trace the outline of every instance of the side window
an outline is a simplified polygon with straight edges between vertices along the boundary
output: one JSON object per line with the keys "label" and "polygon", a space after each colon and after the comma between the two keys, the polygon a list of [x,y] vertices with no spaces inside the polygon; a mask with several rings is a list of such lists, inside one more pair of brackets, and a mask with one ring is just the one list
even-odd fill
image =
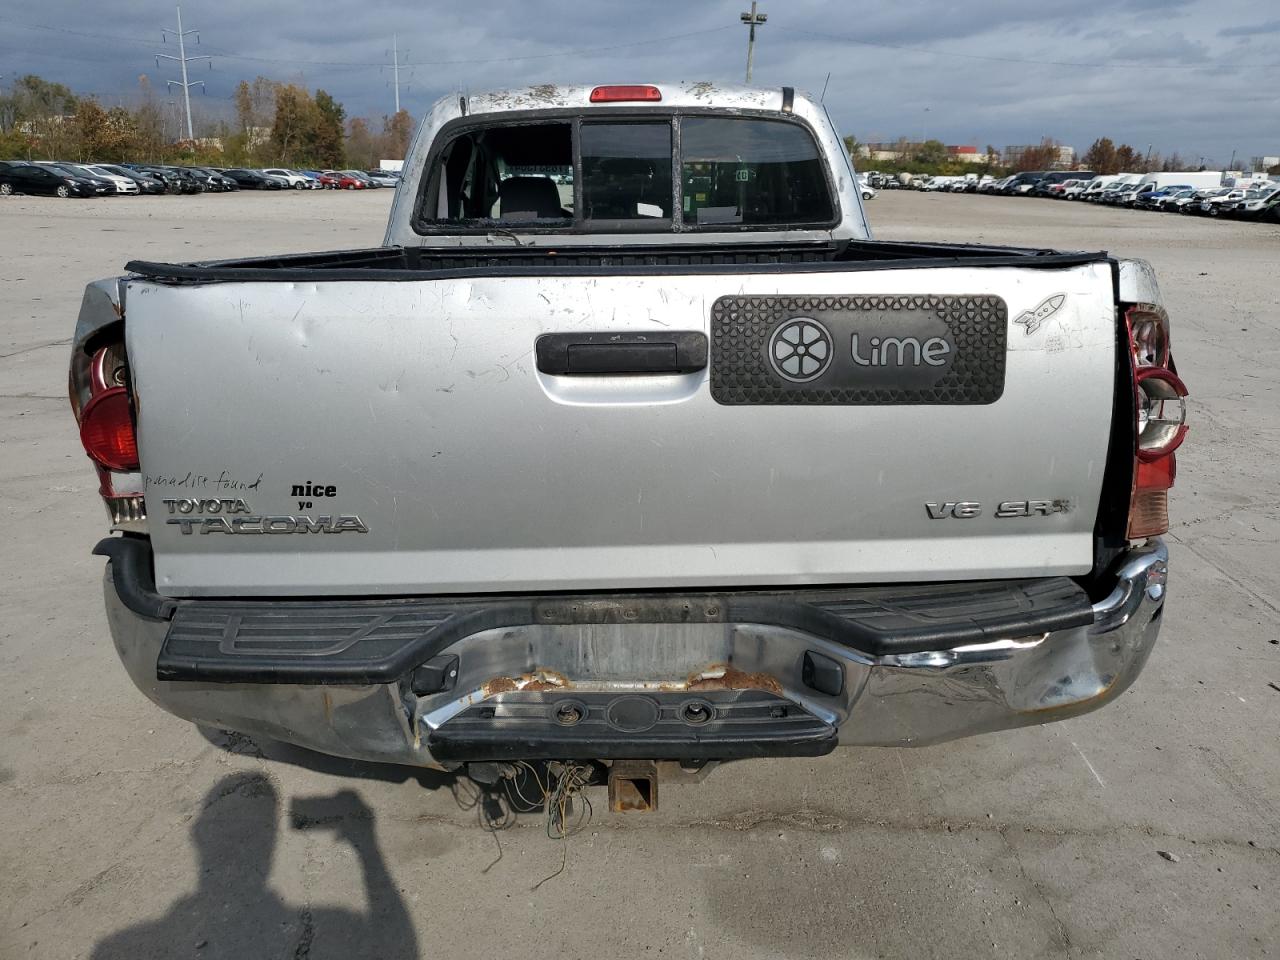
{"label": "side window", "polygon": [[672,216],[672,140],[670,123],[663,122],[582,123],[580,145],[582,164],[584,219],[599,221],[635,220],[669,220]]}
{"label": "side window", "polygon": [[691,226],[827,223],[835,216],[819,150],[811,135],[800,126],[782,121],[713,117],[687,117],[681,121],[681,167],[684,223]]}
{"label": "side window", "polygon": [[458,135],[446,147],[435,165],[423,215],[429,222],[458,224],[519,223],[548,227],[571,225],[574,201],[572,127],[568,122],[490,127]]}

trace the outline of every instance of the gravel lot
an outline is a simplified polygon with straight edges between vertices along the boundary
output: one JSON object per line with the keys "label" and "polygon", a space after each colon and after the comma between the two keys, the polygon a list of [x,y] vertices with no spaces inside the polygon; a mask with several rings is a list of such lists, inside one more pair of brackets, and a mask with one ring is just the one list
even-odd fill
{"label": "gravel lot", "polygon": [[1174,323],[1174,350],[1195,402],[1174,502],[1173,581],[1161,641],[1141,680],[1115,704],[1083,719],[918,750],[848,750],[820,760],[767,761],[722,768],[699,786],[664,784],[657,814],[611,817],[598,790],[594,823],[565,847],[546,839],[540,819],[526,816],[501,833],[483,831],[472,793],[445,777],[327,760],[277,745],[202,733],[156,709],[131,687],[106,634],[99,585],[102,561],[87,552],[106,529],[92,468],[81,451],[65,396],[67,346],[85,281],[116,273],[127,258],[190,259],[370,245],[380,242],[391,191],[64,201],[0,197],[0,510],[11,539],[0,559],[0,864],[0,958],[147,957],[468,957],[500,955],[738,957],[1249,957],[1274,955],[1280,948],[1280,463],[1280,228],[1101,209],[1051,201],[886,192],[868,206],[881,237],[1111,249],[1155,264]]}

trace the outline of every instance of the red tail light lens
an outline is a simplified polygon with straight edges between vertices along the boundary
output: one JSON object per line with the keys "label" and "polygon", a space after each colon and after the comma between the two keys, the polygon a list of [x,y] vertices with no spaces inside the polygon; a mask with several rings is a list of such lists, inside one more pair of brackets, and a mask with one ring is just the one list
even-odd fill
{"label": "red tail light lens", "polygon": [[128,392],[125,387],[114,387],[96,395],[85,405],[81,414],[80,430],[82,446],[94,461],[110,470],[126,472],[136,470],[139,466],[137,445]]}
{"label": "red tail light lens", "polygon": [[657,87],[650,85],[610,85],[597,87],[592,90],[589,99],[593,103],[635,101],[650,102],[657,102],[662,100],[661,92]]}
{"label": "red tail light lens", "polygon": [[1173,371],[1167,313],[1157,305],[1135,304],[1125,314],[1131,352],[1131,367],[1135,394],[1136,428],[1135,461],[1127,533],[1128,539],[1143,539],[1168,532],[1168,491],[1173,485],[1176,474],[1175,452],[1186,436],[1186,386]]}

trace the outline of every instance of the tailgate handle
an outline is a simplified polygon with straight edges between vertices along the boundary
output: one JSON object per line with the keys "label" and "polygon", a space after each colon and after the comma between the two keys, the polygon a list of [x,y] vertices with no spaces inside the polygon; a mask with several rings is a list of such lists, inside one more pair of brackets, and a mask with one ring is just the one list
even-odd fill
{"label": "tailgate handle", "polygon": [[555,375],[601,375],[684,374],[697,372],[707,366],[708,344],[706,335],[701,332],[664,332],[658,333],[592,333],[546,334],[538,337],[535,346],[537,369],[543,373]]}

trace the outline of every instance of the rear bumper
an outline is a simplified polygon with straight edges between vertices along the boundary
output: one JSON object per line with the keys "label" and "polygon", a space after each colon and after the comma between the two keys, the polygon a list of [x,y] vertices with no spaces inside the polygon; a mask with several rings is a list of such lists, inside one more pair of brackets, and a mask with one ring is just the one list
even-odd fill
{"label": "rear bumper", "polygon": [[[963,586],[937,588],[956,612],[954,623],[939,617],[945,606],[913,607],[904,599],[844,614],[838,626],[820,602],[786,605],[820,612],[782,615],[755,596],[705,595],[682,598],[549,598],[523,616],[497,601],[443,620],[409,602],[389,619],[379,604],[375,627],[351,620],[353,604],[343,605],[339,625],[328,602],[273,604],[259,600],[252,621],[243,604],[171,600],[154,594],[146,570],[113,549],[105,584],[108,620],[117,650],[134,683],[159,706],[192,722],[268,737],[344,757],[431,767],[492,758],[708,759],[825,753],[839,745],[926,745],[979,733],[1058,720],[1098,708],[1128,688],[1142,668],[1157,637],[1167,578],[1167,548],[1156,540],[1121,557],[1109,596],[1091,605],[1054,588],[1017,595],[1015,606],[1042,605],[1015,615],[965,596]],[[415,632],[436,637],[402,660],[364,656],[355,669],[349,661],[364,643],[396,644]],[[222,661],[259,663],[244,683]],[[287,657],[278,655],[282,634],[305,629]],[[322,666],[344,656],[348,664],[335,672]],[[922,630],[897,629],[920,620]]]}

